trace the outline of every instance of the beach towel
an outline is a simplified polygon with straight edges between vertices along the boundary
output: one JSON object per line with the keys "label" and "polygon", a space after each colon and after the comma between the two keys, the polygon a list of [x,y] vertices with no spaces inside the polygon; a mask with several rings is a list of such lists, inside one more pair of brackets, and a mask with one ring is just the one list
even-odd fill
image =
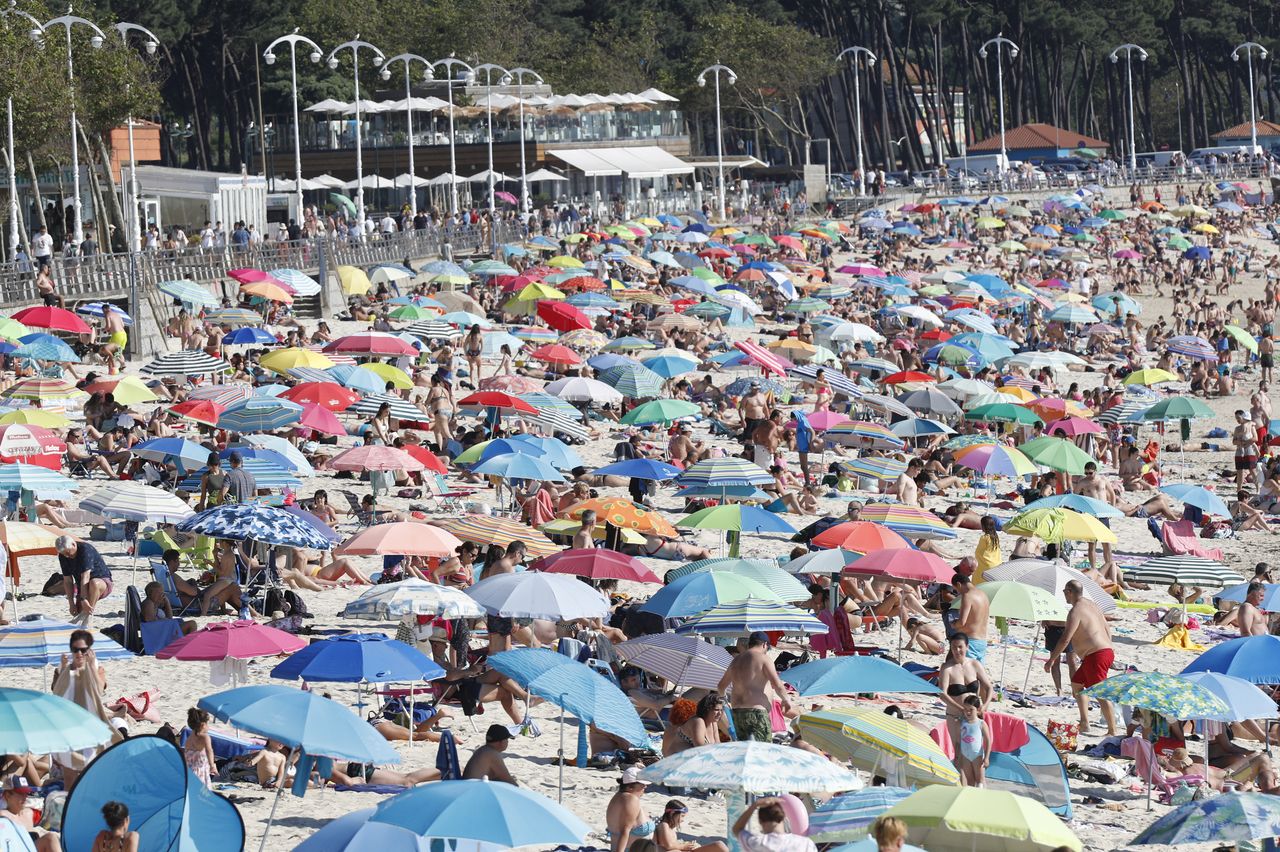
{"label": "beach towel", "polygon": [[1206,650],[1206,646],[1199,644],[1192,640],[1186,625],[1175,625],[1168,630],[1164,636],[1152,644],[1179,650],[1198,652]]}
{"label": "beach towel", "polygon": [[544,488],[540,488],[527,499],[522,507],[527,516],[531,526],[540,527],[555,520],[555,512],[550,494]]}
{"label": "beach towel", "polygon": [[[1031,741],[1027,729],[1027,723],[1021,718],[1008,714],[988,711],[982,718],[989,725],[991,732],[992,752],[1012,753]],[[945,722],[941,722],[930,731],[930,736],[948,757],[954,759],[954,747]]]}

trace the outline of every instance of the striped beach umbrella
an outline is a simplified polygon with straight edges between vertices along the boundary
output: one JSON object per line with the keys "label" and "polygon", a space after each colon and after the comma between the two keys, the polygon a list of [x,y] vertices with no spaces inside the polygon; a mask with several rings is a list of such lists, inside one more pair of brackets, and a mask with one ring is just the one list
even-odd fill
{"label": "striped beach umbrella", "polygon": [[184,350],[177,352],[164,354],[142,367],[142,372],[153,376],[167,376],[204,375],[218,373],[229,370],[230,365],[222,359],[213,357],[200,350]]}
{"label": "striped beach umbrella", "polygon": [[249,325],[260,325],[264,323],[263,316],[250,309],[230,307],[210,311],[205,314],[206,321],[219,325],[226,325],[234,328]]}
{"label": "striped beach umbrella", "polygon": [[28,378],[19,381],[4,391],[3,396],[14,399],[44,400],[67,399],[85,395],[83,391],[64,379],[56,378]]}
{"label": "striped beach umbrella", "polygon": [[383,403],[389,404],[391,416],[399,420],[405,420],[418,422],[429,421],[431,417],[406,399],[384,393],[374,393],[363,396],[344,411],[363,416],[371,416],[376,414]]}
{"label": "striped beach umbrella", "polygon": [[912,794],[912,790],[899,787],[878,786],[836,796],[816,808],[809,816],[809,826],[806,836],[816,843],[831,843],[857,840],[867,835],[872,825],[884,812]]}
{"label": "striped beach umbrella", "polygon": [[954,460],[961,466],[988,475],[1015,478],[1038,473],[1038,467],[1019,450],[999,444],[981,444],[956,451]]}
{"label": "striped beach umbrella", "polygon": [[692,688],[716,689],[720,680],[732,659],[727,650],[693,636],[663,633],[644,636],[619,643],[613,648],[620,658],[633,665],[664,679],[679,689]]}
{"label": "striped beach umbrella", "polygon": [[225,410],[217,421],[218,428],[238,432],[264,432],[274,430],[298,421],[303,411],[302,406],[286,399],[270,397],[252,397]]}
{"label": "striped beach umbrella", "polygon": [[676,478],[676,483],[681,486],[703,485],[708,486],[758,485],[773,483],[773,477],[764,469],[753,463],[737,457],[722,457],[705,459],[692,465]]}
{"label": "striped beach umbrella", "polygon": [[1241,582],[1241,574],[1218,560],[1185,554],[1160,556],[1123,571],[1126,578],[1139,582],[1166,585],[1176,583],[1207,588],[1218,588]]}
{"label": "striped beach umbrella", "polygon": [[[245,456],[242,462],[243,469],[253,476],[257,488],[275,491],[287,489],[295,490],[301,487],[302,481],[289,470],[265,459]],[[190,474],[179,483],[178,488],[199,494],[203,475],[208,471],[207,467],[201,467]]]}
{"label": "striped beach umbrella", "polygon": [[853,459],[847,459],[839,462],[840,468],[856,476],[883,481],[894,480],[906,470],[908,461],[889,457],[861,457]]}
{"label": "striped beach umbrella", "polygon": [[349,602],[340,613],[343,618],[389,621],[397,620],[407,615],[433,615],[448,618],[473,618],[484,616],[484,609],[461,590],[414,578],[402,581],[374,586],[354,601]]}
{"label": "striped beach umbrella", "polygon": [[541,409],[535,414],[520,414],[519,418],[525,424],[536,427],[546,434],[554,436],[565,435],[569,440],[581,443],[586,442],[589,437],[589,432],[582,422],[581,417],[577,412],[571,417],[556,409]]}
{"label": "striped beach umbrella", "polygon": [[856,775],[834,765],[823,756],[793,748],[755,741],[722,743],[689,749],[658,761],[642,771],[640,778],[652,783],[664,783],[674,787],[727,790],[761,794],[782,789],[796,793],[837,792],[859,789],[863,784]]}
{"label": "striped beach umbrella", "polygon": [[155,523],[177,523],[195,514],[190,506],[169,492],[138,482],[120,482],[102,488],[80,500],[80,508],[104,517]]}
{"label": "striped beach umbrella", "polygon": [[828,632],[828,627],[823,622],[806,611],[782,602],[765,598],[752,597],[742,600],[729,602],[716,605],[677,627],[674,632],[681,634],[740,636],[759,631],[778,632],[793,635],[814,635]]}
{"label": "striped beach umbrella", "polygon": [[429,523],[451,533],[461,540],[483,545],[496,545],[504,547],[517,540],[525,542],[529,558],[537,559],[557,552],[561,549],[539,531],[512,520],[485,515],[469,514],[452,518],[433,518]]}
{"label": "striped beach umbrella", "polygon": [[883,424],[866,421],[851,421],[834,426],[825,432],[823,437],[836,444],[881,448],[900,449],[905,447],[905,441]]}
{"label": "striped beach umbrella", "polygon": [[69,478],[59,473],[42,466],[23,462],[13,462],[0,466],[0,492],[24,490],[40,496],[51,496],[64,495],[79,489],[84,483]]}
{"label": "striped beach umbrella", "polygon": [[804,738],[822,750],[840,759],[849,761],[856,766],[889,775],[894,770],[904,776],[902,782],[917,785],[956,785],[959,781],[959,775],[952,762],[924,730],[903,719],[887,715],[877,709],[826,710],[803,714],[796,721],[797,728]]}
{"label": "striped beach umbrella", "polygon": [[160,282],[158,288],[162,293],[187,306],[198,309],[203,308],[215,308],[219,303],[218,299],[206,287],[186,279]]}
{"label": "striped beach umbrella", "polygon": [[600,380],[611,386],[625,397],[631,399],[646,399],[659,397],[663,392],[664,380],[661,375],[642,365],[618,365],[607,370],[600,375]]}
{"label": "striped beach umbrella", "polygon": [[273,269],[267,274],[283,283],[293,290],[296,295],[303,296],[315,295],[321,292],[321,285],[310,276],[296,269],[287,268]]}
{"label": "striped beach umbrella", "polygon": [[954,539],[958,533],[934,513],[921,508],[897,504],[881,503],[870,503],[865,505],[859,516],[863,520],[879,523],[906,537],[939,540]]}
{"label": "striped beach umbrella", "polygon": [[252,388],[244,384],[238,383],[234,384],[208,385],[193,390],[188,394],[188,399],[207,401],[225,407],[229,407],[250,398],[254,395]]}
{"label": "striped beach umbrella", "polygon": [[[53,619],[42,617],[0,628],[0,667],[39,667],[58,664],[67,651],[71,633],[82,626]],[[99,661],[134,659],[133,654],[100,632],[94,631],[94,652]]]}

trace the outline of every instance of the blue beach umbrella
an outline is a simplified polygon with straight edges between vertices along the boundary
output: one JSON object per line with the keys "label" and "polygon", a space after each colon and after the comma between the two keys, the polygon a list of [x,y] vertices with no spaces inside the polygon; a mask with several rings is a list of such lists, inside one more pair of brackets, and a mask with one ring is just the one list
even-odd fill
{"label": "blue beach umbrella", "polygon": [[941,689],[894,663],[872,656],[846,656],[825,658],[789,668],[781,675],[783,680],[794,687],[802,697],[843,693],[874,693],[893,692],[937,694]]}
{"label": "blue beach umbrella", "polygon": [[681,473],[681,469],[660,461],[644,458],[638,458],[613,463],[592,471],[592,475],[605,476],[614,475],[646,480],[663,481],[673,479]]}
{"label": "blue beach umbrella", "polygon": [[1158,490],[1188,505],[1194,506],[1209,514],[1224,517],[1231,517],[1232,513],[1223,499],[1216,494],[1199,485],[1182,483],[1163,486]]}
{"label": "blue beach umbrella", "polygon": [[1227,717],[1218,721],[1240,722],[1249,719],[1273,719],[1280,715],[1273,700],[1255,684],[1233,676],[1210,672],[1196,672],[1182,675],[1184,679],[1205,689],[1222,699],[1229,709]]}
{"label": "blue beach umbrella", "polygon": [[564,476],[549,463],[535,456],[517,452],[511,452],[494,456],[473,466],[471,472],[486,475],[495,475],[509,480],[518,479],[555,482],[564,481]]}
{"label": "blue beach umbrella", "polygon": [[269,346],[278,345],[278,341],[275,336],[257,327],[251,326],[243,326],[223,336],[222,343],[226,345],[240,345]]}
{"label": "blue beach umbrella", "polygon": [[430,681],[443,677],[446,673],[437,663],[417,649],[378,633],[357,633],[337,636],[314,642],[277,665],[271,672],[271,677],[285,680],[300,679],[310,682],[376,683]]}
{"label": "blue beach umbrella", "polygon": [[1124,513],[1107,503],[1103,501],[1081,495],[1069,494],[1055,495],[1038,499],[1026,505],[1025,511],[1044,508],[1065,508],[1102,518],[1124,517]]}
{"label": "blue beach umbrella", "polygon": [[154,438],[135,445],[129,452],[134,456],[163,464],[173,462],[178,468],[180,474],[184,474],[186,470],[204,466],[208,460],[211,451],[202,445],[182,438]]}
{"label": "blue beach umbrella", "polygon": [[[912,790],[898,787],[876,786],[855,792],[838,795],[823,803],[810,814],[809,828],[806,836],[817,842],[838,842],[861,837],[868,832],[873,822],[887,810],[912,794]],[[877,846],[869,852],[879,852]]]}
{"label": "blue beach umbrella", "polygon": [[[591,831],[591,827],[565,808],[537,793],[513,785],[475,780],[453,780],[420,785],[382,802],[366,825],[381,823],[401,827],[420,837],[473,841],[487,849],[508,849],[527,846],[550,848],[560,845],[577,847]],[[396,845],[396,852],[404,848]]]}
{"label": "blue beach umbrella", "polygon": [[321,828],[294,848],[293,852],[365,852],[370,849],[382,852],[432,852],[439,849],[442,841],[419,836],[408,829],[373,820],[376,809],[371,807],[348,813],[331,820]]}
{"label": "blue beach umbrella", "polygon": [[512,435],[508,440],[513,441],[517,447],[521,445],[530,445],[541,452],[541,457],[559,470],[572,470],[578,467],[584,467],[585,463],[577,451],[558,438],[537,436],[524,433]]}
{"label": "blue beach umbrella", "polygon": [[269,397],[251,397],[225,410],[219,417],[217,423],[217,428],[239,432],[263,432],[275,430],[298,421],[303,411],[303,406],[288,400]]}
{"label": "blue beach umbrella", "polygon": [[642,364],[657,375],[665,379],[670,379],[695,370],[699,362],[695,359],[682,356],[668,355],[658,355],[642,360]]}
{"label": "blue beach umbrella", "polygon": [[29,753],[40,755],[66,751],[94,748],[112,739],[112,730],[108,725],[73,702],[55,695],[26,689],[0,687],[0,736],[6,749],[14,754]]}
{"label": "blue beach umbrella", "polygon": [[357,365],[344,364],[328,368],[324,372],[328,374],[327,380],[334,381],[349,389],[371,394],[385,392],[387,380],[367,368]]}
{"label": "blue beach umbrella", "polygon": [[1237,843],[1280,836],[1280,799],[1270,794],[1258,793],[1231,793],[1185,804],[1161,817],[1131,841],[1127,845],[1168,845]]}
{"label": "blue beach umbrella", "polygon": [[1280,638],[1271,634],[1234,639],[1213,647],[1203,653],[1182,670],[1181,674],[1188,675],[1197,672],[1214,672],[1228,675],[1257,684],[1280,684]]}
{"label": "blue beach umbrella", "polygon": [[[67,653],[71,632],[81,628],[67,622],[43,617],[17,623],[0,629],[0,668],[39,667],[58,664],[63,654]],[[94,652],[99,661],[134,659],[134,655],[117,643],[100,633],[95,633]]]}
{"label": "blue beach umbrella", "polygon": [[78,363],[82,360],[65,341],[50,334],[39,332],[22,336],[18,339],[21,345],[16,348],[12,354],[17,357],[66,363]]}
{"label": "blue beach umbrella", "polygon": [[284,510],[257,503],[230,503],[211,508],[197,514],[178,525],[178,531],[203,534],[215,538],[240,541],[256,541],[272,545],[327,550],[332,546],[328,540],[311,526]]}

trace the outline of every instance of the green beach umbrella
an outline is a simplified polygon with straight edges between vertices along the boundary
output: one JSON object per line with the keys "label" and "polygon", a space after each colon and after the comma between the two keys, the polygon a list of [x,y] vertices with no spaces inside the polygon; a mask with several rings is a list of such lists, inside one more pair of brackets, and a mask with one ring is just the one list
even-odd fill
{"label": "green beach umbrella", "polygon": [[1094,461],[1094,459],[1070,441],[1061,438],[1047,436],[1031,440],[1018,447],[1022,452],[1036,463],[1055,470],[1077,475],[1083,474],[1086,464]]}

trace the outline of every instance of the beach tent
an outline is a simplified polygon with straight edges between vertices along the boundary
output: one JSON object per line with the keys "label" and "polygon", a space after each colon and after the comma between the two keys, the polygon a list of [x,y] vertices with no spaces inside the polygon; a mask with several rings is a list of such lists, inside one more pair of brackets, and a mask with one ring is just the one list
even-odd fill
{"label": "beach tent", "polygon": [[63,849],[88,850],[104,824],[100,808],[109,801],[123,801],[130,809],[130,829],[140,833],[139,849],[145,852],[240,852],[244,845],[245,831],[241,814],[229,800],[209,789],[187,769],[181,750],[160,737],[147,735],[127,739],[104,751],[87,769],[66,801],[62,826]]}
{"label": "beach tent", "polygon": [[986,773],[986,788],[1006,791],[1042,802],[1049,810],[1067,820],[1072,818],[1069,782],[1062,759],[1045,734],[1033,725],[1027,724],[1029,742],[1012,752],[993,752]]}

